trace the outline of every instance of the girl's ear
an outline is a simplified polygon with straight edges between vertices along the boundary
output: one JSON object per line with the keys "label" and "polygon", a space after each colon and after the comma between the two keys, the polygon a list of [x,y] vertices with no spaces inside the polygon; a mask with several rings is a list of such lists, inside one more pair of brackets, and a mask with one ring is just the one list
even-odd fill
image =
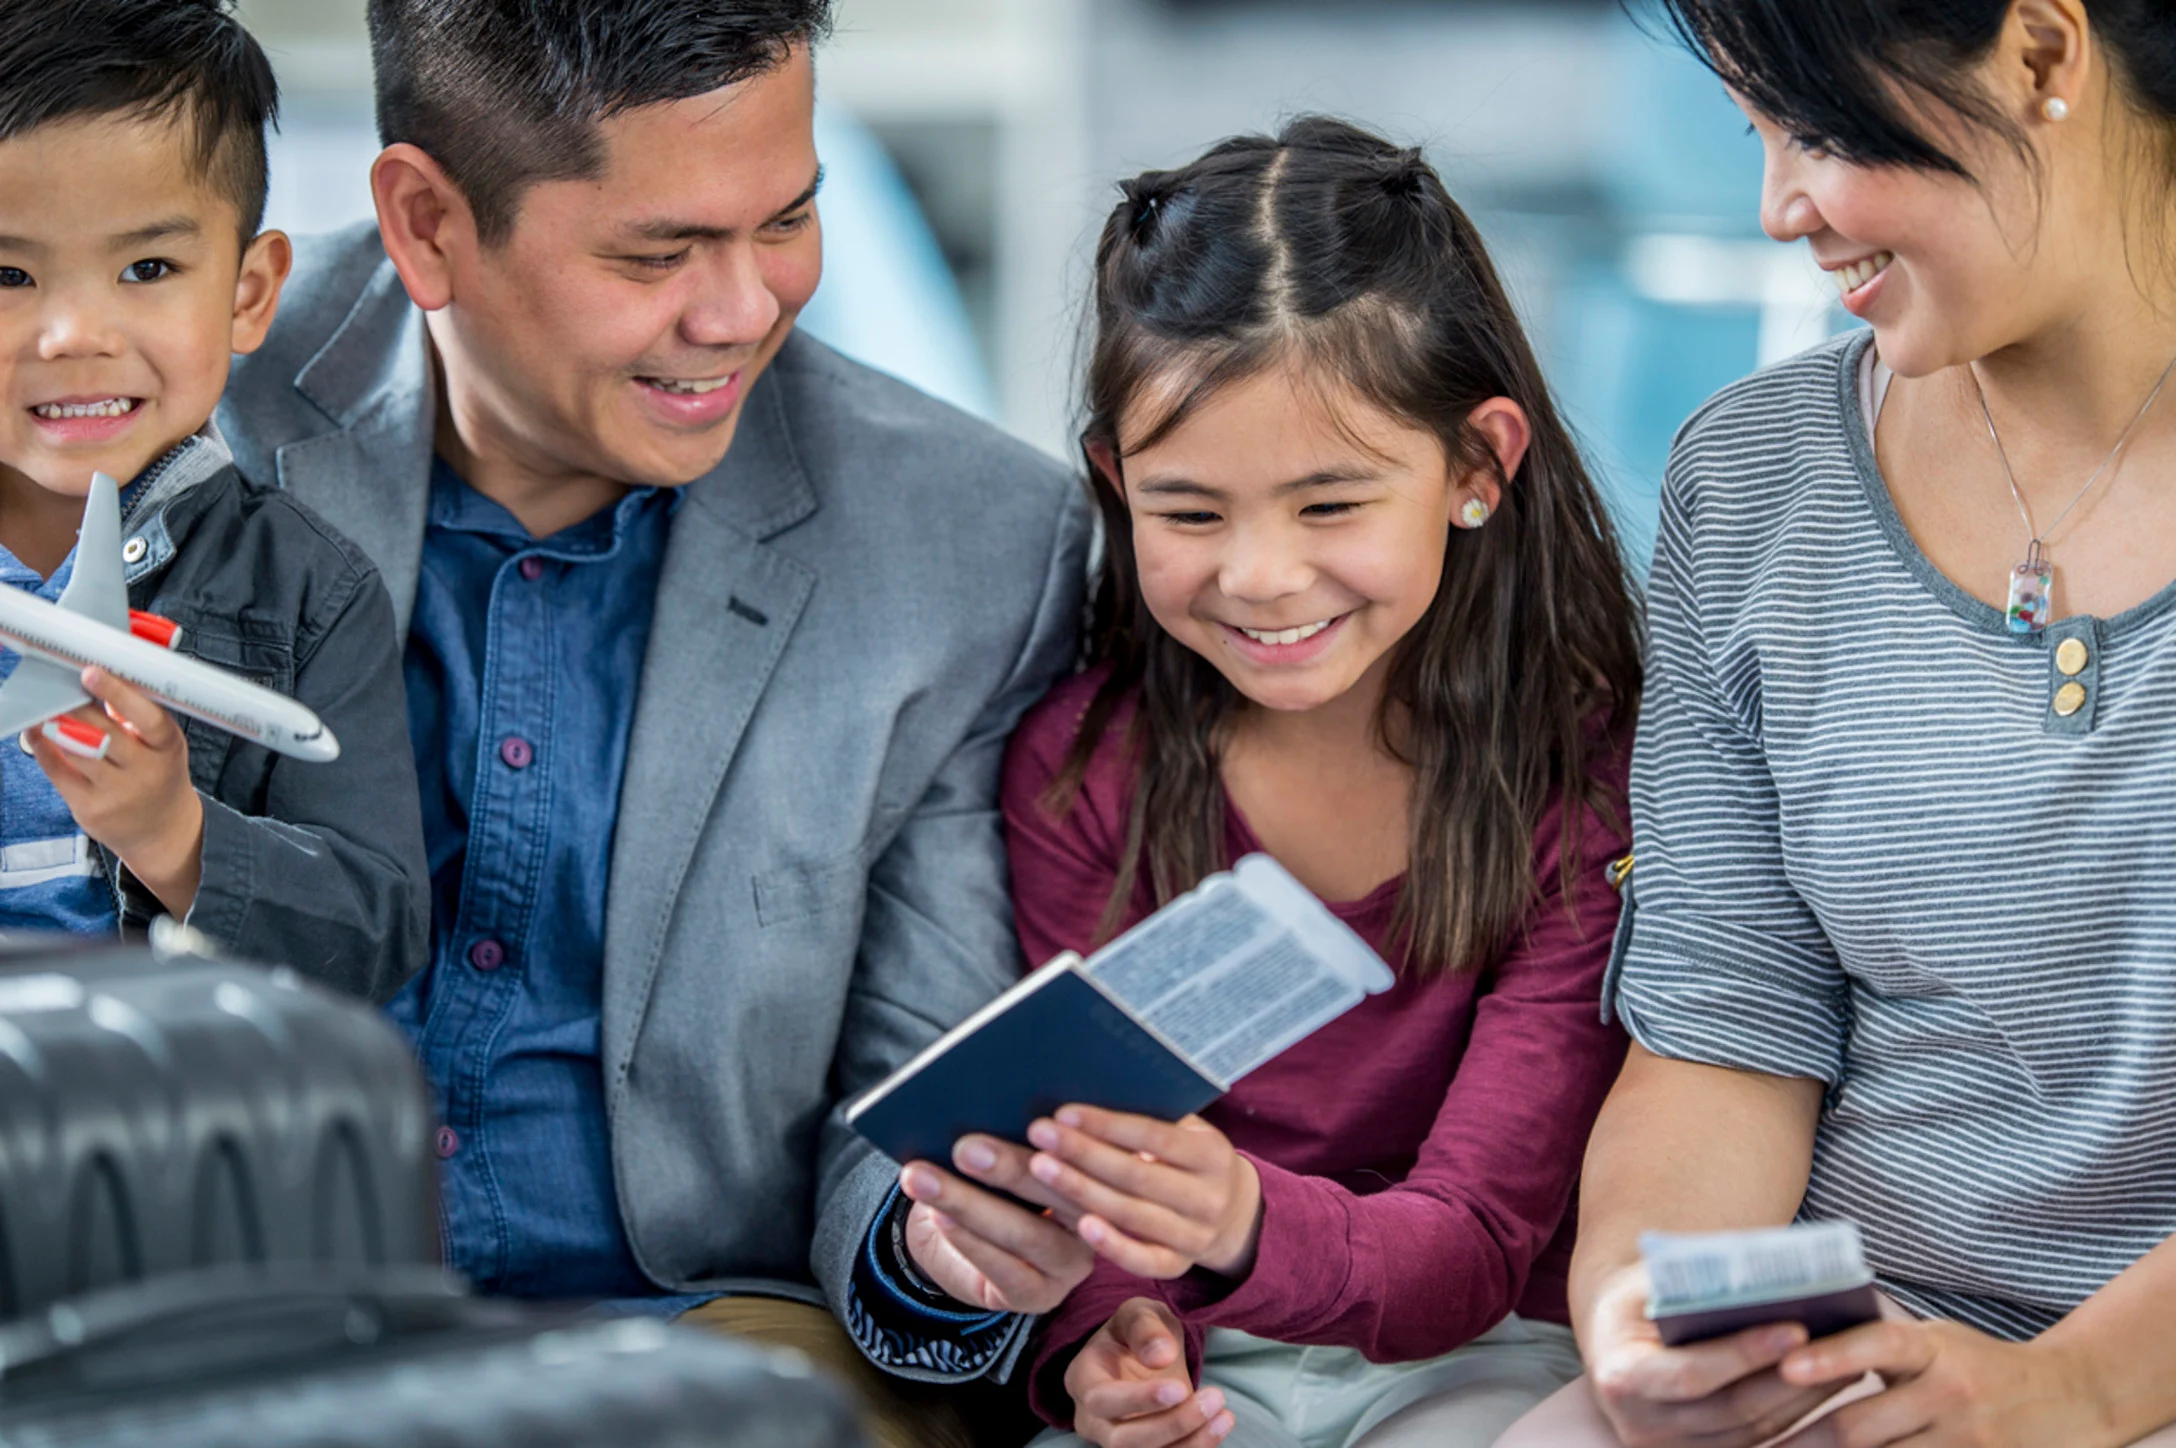
{"label": "girl's ear", "polygon": [[1476,467],[1459,480],[1460,499],[1478,499],[1492,513],[1501,506],[1502,482],[1516,476],[1532,442],[1532,426],[1520,405],[1508,397],[1496,397],[1482,403],[1468,417],[1468,423],[1482,437],[1497,460],[1500,472]]}
{"label": "girl's ear", "polygon": [[1123,499],[1125,493],[1121,466],[1114,447],[1106,438],[1084,438],[1082,446],[1090,464],[1101,476],[1106,485]]}

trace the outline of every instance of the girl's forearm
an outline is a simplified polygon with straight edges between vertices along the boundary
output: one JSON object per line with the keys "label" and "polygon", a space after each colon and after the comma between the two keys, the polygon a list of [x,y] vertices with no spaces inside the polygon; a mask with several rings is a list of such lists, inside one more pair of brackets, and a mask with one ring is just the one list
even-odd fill
{"label": "girl's forearm", "polygon": [[1638,1236],[1648,1230],[1704,1231],[1784,1224],[1794,1217],[1806,1188],[1824,1087],[1816,1081],[1776,1077],[1666,1059],[1635,1045],[1590,1139],[1581,1188],[1581,1220],[1570,1285],[1573,1322],[1582,1333],[1607,1283],[1638,1262]]}

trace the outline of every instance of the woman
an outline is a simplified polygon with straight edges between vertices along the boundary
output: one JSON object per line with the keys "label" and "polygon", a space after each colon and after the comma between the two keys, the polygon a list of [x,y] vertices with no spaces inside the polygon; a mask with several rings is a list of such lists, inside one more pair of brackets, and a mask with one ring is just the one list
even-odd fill
{"label": "woman", "polygon": [[[1672,459],[1652,585],[1649,695],[1633,772],[1637,863],[1611,998],[1637,1042],[1589,1152],[1572,1306],[1589,1375],[1507,1434],[1503,1444],[1758,1444],[1823,1411],[1792,1445],[2176,1444],[2176,1330],[2176,879],[2176,402],[2161,391],[2175,358],[2176,6],[2127,0],[1666,0],[1675,22],[1746,109],[1768,152],[1762,221],[1778,241],[1804,240],[1870,330],[1728,389],[1689,424]],[[1645,1321],[1637,1233],[1776,1225],[1794,1218],[1857,1220],[1895,1317],[1815,1344],[1788,1326],[1672,1352]]]}

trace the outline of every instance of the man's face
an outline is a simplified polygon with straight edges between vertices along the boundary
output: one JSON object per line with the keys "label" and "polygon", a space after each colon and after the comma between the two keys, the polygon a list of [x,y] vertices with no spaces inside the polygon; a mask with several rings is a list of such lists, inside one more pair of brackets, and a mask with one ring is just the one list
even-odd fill
{"label": "man's face", "polygon": [[510,237],[451,258],[453,305],[432,316],[432,331],[449,370],[448,394],[465,431],[488,436],[540,475],[581,474],[637,485],[682,486],[717,467],[734,437],[747,394],[783,343],[821,276],[822,246],[814,198],[819,172],[813,133],[813,71],[807,49],[798,46],[779,68],[714,94],[640,108],[602,123],[606,168],[594,179],[538,183],[524,193]]}
{"label": "man's face", "polygon": [[223,392],[232,352],[254,350],[269,327],[289,258],[286,238],[270,232],[243,249],[235,206],[201,173],[191,128],[171,120],[106,117],[55,123],[0,143],[0,465],[52,492],[82,497],[97,470],[125,482],[207,422]]}

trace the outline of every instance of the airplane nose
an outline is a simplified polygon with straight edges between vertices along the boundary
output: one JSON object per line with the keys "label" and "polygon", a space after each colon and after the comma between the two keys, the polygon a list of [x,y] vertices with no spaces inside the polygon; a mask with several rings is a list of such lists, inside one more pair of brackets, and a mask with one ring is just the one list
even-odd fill
{"label": "airplane nose", "polygon": [[337,739],[330,728],[321,725],[317,734],[305,739],[294,739],[287,752],[304,762],[329,763],[337,760],[341,751]]}

